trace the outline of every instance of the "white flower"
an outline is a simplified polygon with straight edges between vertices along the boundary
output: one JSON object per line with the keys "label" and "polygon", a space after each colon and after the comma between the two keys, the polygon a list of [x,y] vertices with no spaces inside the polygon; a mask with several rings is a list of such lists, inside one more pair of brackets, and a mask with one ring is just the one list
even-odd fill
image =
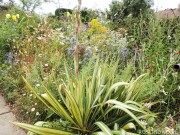
{"label": "white flower", "polygon": [[146,120],[141,120],[139,121],[143,124],[142,125],[146,126],[148,124]]}
{"label": "white flower", "polygon": [[39,87],[40,85],[41,84],[36,84],[36,87]]}
{"label": "white flower", "polygon": [[171,37],[172,36],[168,35],[168,39],[171,39]]}
{"label": "white flower", "polygon": [[151,108],[152,102],[148,102],[150,103],[145,103],[143,106],[148,108],[149,110]]}
{"label": "white flower", "polygon": [[165,92],[163,88],[162,90],[159,91],[162,92],[165,96],[169,93],[167,92]]}
{"label": "white flower", "polygon": [[29,112],[26,112],[27,115]]}
{"label": "white flower", "polygon": [[62,42],[59,43],[62,45],[64,45],[64,43]]}
{"label": "white flower", "polygon": [[172,134],[176,133],[175,132],[173,128],[165,127],[165,132],[172,135]]}
{"label": "white flower", "polygon": [[31,97],[34,95],[32,94],[28,95]]}
{"label": "white flower", "polygon": [[34,104],[37,105],[37,103]]}
{"label": "white flower", "polygon": [[63,29],[61,28],[57,28],[54,30],[60,31]]}
{"label": "white flower", "polygon": [[179,91],[180,90],[180,86],[178,86]]}
{"label": "white flower", "polygon": [[43,54],[39,54],[38,57],[42,57]]}
{"label": "white flower", "polygon": [[43,38],[44,37],[40,36],[36,38],[39,40],[43,40]]}
{"label": "white flower", "polygon": [[166,102],[162,100],[161,103],[168,104]]}
{"label": "white flower", "polygon": [[168,79],[164,76],[162,77],[166,80]]}
{"label": "white flower", "polygon": [[46,67],[48,67],[48,64],[43,65]]}
{"label": "white flower", "polygon": [[23,96],[26,96],[26,94],[23,94]]}
{"label": "white flower", "polygon": [[38,112],[36,112],[37,117],[39,115],[41,114]]}
{"label": "white flower", "polygon": [[46,99],[47,97],[48,99],[48,94],[46,93],[40,95],[42,96],[42,97]]}
{"label": "white flower", "polygon": [[32,107],[31,112],[34,112],[35,110],[35,108],[33,108]]}
{"label": "white flower", "polygon": [[98,50],[97,46],[96,45],[94,48],[97,52]]}

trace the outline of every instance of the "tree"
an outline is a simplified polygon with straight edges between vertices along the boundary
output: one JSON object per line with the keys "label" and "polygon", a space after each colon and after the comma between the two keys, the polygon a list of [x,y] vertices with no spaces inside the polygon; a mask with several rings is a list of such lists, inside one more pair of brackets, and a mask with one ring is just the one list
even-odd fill
{"label": "tree", "polygon": [[3,0],[0,0],[0,4],[4,5],[8,5],[12,7],[13,6],[15,6],[15,0],[8,0],[8,2]]}
{"label": "tree", "polygon": [[134,16],[132,17],[136,17],[140,15],[141,11],[144,11],[141,13],[145,13],[146,10],[150,9],[150,8],[153,4],[153,0],[123,0],[125,10],[124,11],[126,15],[131,14]]}
{"label": "tree", "polygon": [[23,5],[22,9],[23,7],[23,11],[24,10],[32,12],[44,2],[49,2],[49,0],[20,0]]}
{"label": "tree", "polygon": [[109,6],[110,11],[107,11],[108,19],[110,19],[112,23],[111,25],[114,30],[120,26],[122,26],[127,25],[127,21],[131,21],[131,22],[136,20],[136,19],[138,20],[139,15],[142,14],[146,14],[147,12],[153,4],[153,0],[124,0],[121,2],[118,0],[113,0],[111,4]]}
{"label": "tree", "polygon": [[123,5],[125,5],[121,2],[117,0],[116,0],[112,1],[113,2],[109,5],[109,9],[111,10],[107,11],[107,18],[109,19],[114,23],[119,23],[123,20],[121,19],[124,18],[124,10]]}
{"label": "tree", "polygon": [[90,22],[91,20],[97,18],[98,16],[98,11],[90,9],[85,8],[81,10],[81,21],[84,23]]}

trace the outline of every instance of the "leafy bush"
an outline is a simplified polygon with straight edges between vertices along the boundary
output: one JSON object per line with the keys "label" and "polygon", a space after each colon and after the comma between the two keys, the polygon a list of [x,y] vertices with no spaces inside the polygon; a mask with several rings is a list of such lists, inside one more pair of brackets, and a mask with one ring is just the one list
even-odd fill
{"label": "leafy bush", "polygon": [[91,21],[93,19],[95,19],[99,17],[98,11],[85,8],[81,10],[81,20],[83,23],[87,23]]}

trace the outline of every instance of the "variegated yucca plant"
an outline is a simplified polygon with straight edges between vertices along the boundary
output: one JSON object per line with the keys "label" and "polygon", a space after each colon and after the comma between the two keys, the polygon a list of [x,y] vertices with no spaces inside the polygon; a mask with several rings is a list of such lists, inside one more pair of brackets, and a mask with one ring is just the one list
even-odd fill
{"label": "variegated yucca plant", "polygon": [[[12,123],[18,126],[28,130],[28,134],[31,135],[35,134],[42,135],[67,135],[82,134],[86,135],[90,134],[99,135],[112,135],[114,134],[119,135],[126,134],[135,135],[135,133],[129,133],[128,130],[131,129],[136,129],[137,126],[143,129],[145,128],[140,121],[140,119],[144,119],[148,117],[155,117],[155,114],[151,113],[148,109],[144,107],[139,103],[135,102],[138,100],[140,92],[138,88],[141,82],[148,74],[144,74],[140,76],[135,80],[129,82],[117,82],[115,79],[117,64],[116,64],[111,68],[105,64],[101,64],[100,66],[98,60],[94,67],[93,75],[79,74],[78,78],[76,77],[71,77],[68,73],[66,66],[65,65],[67,80],[60,84],[58,90],[59,95],[55,97],[45,86],[41,86],[45,93],[39,95],[36,90],[29,84],[27,80],[23,76],[23,79],[26,85],[33,93],[36,97],[40,100],[52,111],[65,121],[67,121],[71,124],[61,130],[50,126],[43,126],[45,122],[39,122],[34,125],[32,125],[21,123]],[[61,98],[59,103],[57,97]],[[67,129],[66,131],[63,129]]]}

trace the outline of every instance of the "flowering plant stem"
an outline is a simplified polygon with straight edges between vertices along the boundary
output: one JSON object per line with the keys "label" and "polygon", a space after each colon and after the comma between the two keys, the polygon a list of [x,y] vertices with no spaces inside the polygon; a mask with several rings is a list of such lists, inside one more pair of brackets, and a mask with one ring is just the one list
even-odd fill
{"label": "flowering plant stem", "polygon": [[78,0],[78,7],[76,11],[76,24],[77,22],[76,31],[76,44],[74,54],[74,63],[75,69],[76,77],[78,77],[78,71],[79,73],[78,69],[79,71],[78,66],[79,61],[78,56],[78,50],[79,40],[78,42],[79,35],[80,21],[80,14],[81,4],[81,0]]}

